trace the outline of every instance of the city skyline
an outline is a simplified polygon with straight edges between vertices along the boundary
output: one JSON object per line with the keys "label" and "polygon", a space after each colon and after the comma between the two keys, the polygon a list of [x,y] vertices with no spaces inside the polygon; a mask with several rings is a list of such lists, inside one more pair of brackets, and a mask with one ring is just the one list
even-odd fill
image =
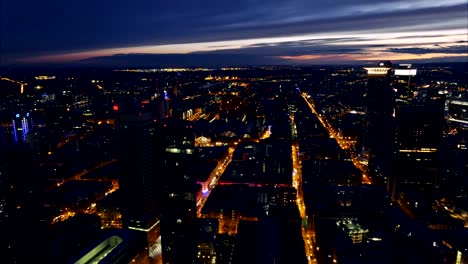
{"label": "city skyline", "polygon": [[[267,262],[303,264],[350,263],[465,263],[468,250],[467,143],[468,132],[466,67],[462,64],[393,64],[387,60],[373,65],[302,67],[253,67],[137,69],[96,68],[25,68],[10,68],[7,77],[0,78],[0,191],[0,228],[7,236],[0,240],[0,258],[3,263],[70,263],[100,260],[111,263],[170,264],[254,263]],[[31,254],[22,254],[27,247]]]}
{"label": "city skyline", "polygon": [[461,61],[466,63],[468,30],[467,26],[468,8],[465,0],[431,1],[342,1],[331,3],[324,1],[309,2],[300,0],[292,2],[272,1],[265,3],[253,1],[239,1],[234,5],[212,1],[197,2],[181,1],[168,3],[144,1],[128,6],[125,1],[102,2],[82,1],[72,5],[47,1],[37,2],[28,0],[21,2],[5,0],[0,2],[2,13],[0,32],[1,66],[67,64],[127,66],[123,64],[191,66],[218,65],[314,64],[363,63],[383,58],[399,62]]}

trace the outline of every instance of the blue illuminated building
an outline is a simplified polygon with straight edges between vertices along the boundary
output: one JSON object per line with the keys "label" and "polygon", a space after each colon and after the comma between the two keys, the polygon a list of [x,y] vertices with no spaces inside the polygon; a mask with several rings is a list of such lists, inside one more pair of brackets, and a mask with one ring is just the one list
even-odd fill
{"label": "blue illuminated building", "polygon": [[26,142],[27,140],[27,135],[29,134],[33,127],[32,119],[30,113],[28,112],[24,114],[17,113],[13,118],[12,122],[13,134],[14,142]]}

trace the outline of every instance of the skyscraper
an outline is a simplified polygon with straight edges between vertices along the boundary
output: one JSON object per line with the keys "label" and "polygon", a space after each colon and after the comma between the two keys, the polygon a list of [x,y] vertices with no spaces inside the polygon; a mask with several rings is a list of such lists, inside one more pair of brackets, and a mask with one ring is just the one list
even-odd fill
{"label": "skyscraper", "polygon": [[148,253],[150,257],[156,251],[157,243],[160,233],[159,229],[160,201],[160,187],[159,178],[156,172],[157,168],[157,155],[155,145],[155,133],[153,117],[151,112],[135,112],[131,106],[122,106],[118,108],[124,111],[120,113],[116,122],[119,133],[120,148],[119,153],[119,161],[121,168],[121,172],[119,176],[119,184],[120,190],[125,198],[122,207],[122,224],[124,228],[140,231],[146,234],[148,241]]}
{"label": "skyscraper", "polygon": [[443,133],[445,124],[444,113],[444,99],[428,95],[423,97],[424,101],[416,98],[411,101],[399,102],[395,109],[395,160],[399,166],[394,166],[396,169],[397,190],[405,186],[411,186],[416,189],[425,190],[431,189],[436,187],[438,183],[437,162],[438,153],[443,137]]}
{"label": "skyscraper", "polygon": [[120,188],[126,198],[127,203],[124,207],[123,224],[128,227],[133,227],[144,228],[151,224],[158,212],[158,201],[157,197],[155,167],[154,161],[156,158],[154,146],[154,129],[152,116],[148,113],[139,113],[135,114],[129,113],[127,114],[122,114],[119,119],[120,153],[119,161],[122,167],[121,176],[119,180]]}
{"label": "skyscraper", "polygon": [[364,139],[364,146],[369,153],[369,173],[376,183],[387,184],[387,191],[390,191],[390,185],[391,163],[393,150],[394,132],[394,122],[393,118],[394,110],[394,93],[391,86],[392,63],[388,61],[385,62],[379,62],[377,66],[364,68],[367,72],[368,76],[367,83],[367,93],[366,97],[367,105],[367,132]]}
{"label": "skyscraper", "polygon": [[163,263],[177,264],[180,263],[192,263],[194,255],[195,249],[193,244],[195,231],[194,221],[196,218],[196,194],[199,188],[193,176],[189,172],[195,145],[195,136],[191,125],[188,121],[180,120],[166,119],[161,122],[158,132],[158,146],[162,155],[160,160],[161,166],[165,172],[161,174],[163,181],[163,201],[164,205],[161,209],[161,235]]}
{"label": "skyscraper", "polygon": [[403,99],[411,99],[416,88],[415,85],[415,77],[418,70],[411,65],[413,64],[399,64],[394,71],[394,77],[392,85],[396,95],[396,98]]}

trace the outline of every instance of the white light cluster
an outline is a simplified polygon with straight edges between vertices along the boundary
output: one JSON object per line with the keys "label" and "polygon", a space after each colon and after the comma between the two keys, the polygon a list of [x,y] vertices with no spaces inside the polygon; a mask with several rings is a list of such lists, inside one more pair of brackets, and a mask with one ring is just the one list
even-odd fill
{"label": "white light cluster", "polygon": [[416,69],[395,69],[395,75],[398,76],[415,76],[417,71]]}
{"label": "white light cluster", "polygon": [[368,75],[386,75],[389,69],[391,68],[383,67],[366,67],[365,70],[367,70]]}

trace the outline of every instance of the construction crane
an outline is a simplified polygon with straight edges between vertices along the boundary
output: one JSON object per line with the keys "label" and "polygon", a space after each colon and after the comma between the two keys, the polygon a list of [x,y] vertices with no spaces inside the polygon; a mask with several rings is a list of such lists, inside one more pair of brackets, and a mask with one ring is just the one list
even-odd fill
{"label": "construction crane", "polygon": [[0,80],[8,81],[14,83],[19,84],[20,86],[20,93],[21,95],[24,91],[24,86],[28,85],[26,84],[28,83],[25,83],[18,81],[5,77],[0,77]]}

